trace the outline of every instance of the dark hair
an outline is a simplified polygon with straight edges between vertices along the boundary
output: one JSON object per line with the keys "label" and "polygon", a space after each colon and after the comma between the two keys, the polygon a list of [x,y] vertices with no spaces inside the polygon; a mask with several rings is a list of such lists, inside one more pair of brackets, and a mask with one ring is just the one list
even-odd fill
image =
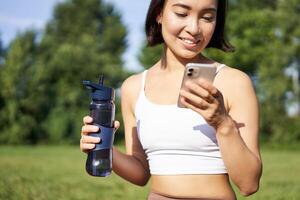
{"label": "dark hair", "polygon": [[[147,14],[145,25],[145,29],[147,38],[148,46],[154,46],[158,44],[160,44],[164,42],[164,40],[161,33],[161,24],[157,24],[157,19],[158,15],[162,12],[164,6],[165,0],[151,0],[151,1]],[[212,37],[209,43],[206,47],[206,48],[210,48],[210,47],[219,49],[225,52],[230,52],[234,51],[234,48],[228,41],[225,37],[225,23],[227,4],[227,0],[218,0],[217,17],[216,27]]]}

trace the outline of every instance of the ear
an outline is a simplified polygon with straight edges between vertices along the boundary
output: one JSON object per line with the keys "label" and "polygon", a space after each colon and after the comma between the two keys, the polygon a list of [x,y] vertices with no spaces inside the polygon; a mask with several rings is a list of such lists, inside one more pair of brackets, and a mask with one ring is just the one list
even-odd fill
{"label": "ear", "polygon": [[161,24],[162,19],[162,15],[161,12],[158,16],[157,14],[156,21],[159,25],[160,24]]}

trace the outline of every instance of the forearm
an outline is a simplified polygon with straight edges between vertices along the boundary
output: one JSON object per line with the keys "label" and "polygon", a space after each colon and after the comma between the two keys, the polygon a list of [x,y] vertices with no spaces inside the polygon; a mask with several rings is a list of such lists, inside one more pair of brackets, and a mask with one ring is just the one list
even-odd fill
{"label": "forearm", "polygon": [[233,182],[238,186],[240,190],[243,195],[249,195],[257,191],[259,184],[259,180],[261,175],[262,167],[261,161],[259,157],[254,154],[247,146],[240,135],[239,131],[234,122],[231,118],[226,120],[224,125],[217,129],[217,138],[221,153],[226,167],[229,175]]}
{"label": "forearm", "polygon": [[138,159],[131,155],[128,155],[120,151],[115,147],[113,147],[113,171],[121,177],[130,182],[137,185],[142,186],[146,185],[150,177],[149,171],[146,169]]}

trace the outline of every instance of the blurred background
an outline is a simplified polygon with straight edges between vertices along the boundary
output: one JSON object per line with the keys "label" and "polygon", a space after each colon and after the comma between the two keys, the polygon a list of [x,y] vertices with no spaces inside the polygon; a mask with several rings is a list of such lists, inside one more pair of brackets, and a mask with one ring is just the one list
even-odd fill
{"label": "blurred background", "polygon": [[[147,48],[145,44],[144,23],[149,1],[145,0],[21,0],[1,0],[0,7],[0,199],[141,199],[146,199],[148,186],[141,188],[128,183],[113,174],[107,178],[95,178],[88,176],[84,170],[86,155],[80,152],[79,147],[80,132],[83,116],[88,114],[89,95],[82,85],[82,80],[91,80],[96,82],[101,72],[105,78],[105,84],[119,88],[126,77],[149,67],[159,59],[162,47]],[[251,76],[260,102],[261,118],[260,138],[264,165],[264,173],[262,178],[260,191],[248,199],[300,199],[300,82],[300,0],[229,0],[229,8],[226,31],[228,39],[236,48],[235,53],[225,53],[212,49],[205,50],[205,54],[211,58],[242,70]],[[124,134],[122,126],[116,135],[115,144],[124,150]],[[117,119],[121,121],[119,95],[117,101]]]}

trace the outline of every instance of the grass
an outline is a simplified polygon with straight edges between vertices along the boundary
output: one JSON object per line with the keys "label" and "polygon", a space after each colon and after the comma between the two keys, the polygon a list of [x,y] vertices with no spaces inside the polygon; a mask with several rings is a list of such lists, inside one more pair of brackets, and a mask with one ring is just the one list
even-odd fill
{"label": "grass", "polygon": [[[135,186],[125,181],[114,174],[106,178],[97,178],[87,175],[84,168],[85,165],[86,155],[80,152],[79,147],[53,146],[52,147],[46,146],[29,147],[24,146],[18,147],[5,146],[0,148],[0,200],[44,200],[58,199],[62,200],[71,199],[87,199],[91,200],[95,199],[108,200],[139,200],[145,199],[149,190],[149,186],[143,187]],[[264,171],[259,192],[252,196],[247,198],[251,200],[257,199],[264,200],[272,199],[273,200],[293,200],[300,199],[300,150],[278,150],[263,149],[262,153],[264,165]],[[247,199],[243,197],[238,194],[238,199]]]}

